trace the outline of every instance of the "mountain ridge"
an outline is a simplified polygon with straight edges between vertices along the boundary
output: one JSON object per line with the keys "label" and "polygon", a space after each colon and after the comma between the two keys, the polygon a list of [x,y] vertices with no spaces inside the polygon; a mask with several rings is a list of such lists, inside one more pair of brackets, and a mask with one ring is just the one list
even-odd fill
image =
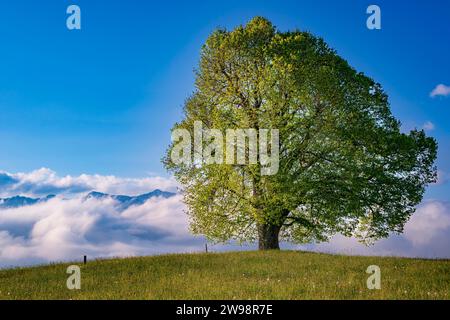
{"label": "mountain ridge", "polygon": [[[85,201],[93,198],[98,199],[105,199],[109,198],[114,200],[118,202],[122,209],[126,209],[134,205],[141,205],[150,199],[155,197],[159,197],[168,198],[174,196],[176,193],[165,191],[158,189],[153,190],[153,191],[135,196],[121,195],[113,195],[96,191],[92,191],[82,198]],[[56,196],[52,194],[41,198],[34,198],[17,195],[12,197],[4,198],[0,198],[0,209],[5,209],[16,208],[35,205],[35,204],[45,202],[55,197]]]}
{"label": "mountain ridge", "polygon": [[85,201],[93,198],[98,199],[104,199],[109,198],[114,200],[120,203],[121,209],[126,209],[134,205],[141,205],[150,199],[156,197],[160,197],[167,198],[171,197],[175,195],[175,193],[164,191],[162,191],[159,189],[152,190],[154,191],[135,196],[119,195],[112,195],[95,191],[90,192],[87,196],[83,197]]}

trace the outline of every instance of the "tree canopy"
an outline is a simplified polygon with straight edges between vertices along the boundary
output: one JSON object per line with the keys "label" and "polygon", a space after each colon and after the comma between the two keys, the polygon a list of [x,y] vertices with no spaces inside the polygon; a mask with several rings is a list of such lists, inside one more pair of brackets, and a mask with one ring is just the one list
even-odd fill
{"label": "tree canopy", "polygon": [[192,231],[216,242],[229,240],[252,241],[258,239],[260,249],[274,249],[279,247],[279,239],[302,243],[313,241],[324,241],[336,233],[357,237],[367,243],[386,236],[393,232],[400,232],[422,198],[426,185],[436,180],[435,162],[437,151],[437,143],[421,129],[402,134],[399,122],[391,113],[387,95],[378,83],[353,68],[321,39],[307,32],[296,31],[280,32],[266,19],[257,16],[247,24],[230,31],[219,29],[213,32],[202,46],[194,93],[185,101],[183,120],[174,125],[173,129],[185,129],[193,133],[195,121],[200,121],[207,127],[222,130],[242,128],[277,129],[279,133],[279,168],[275,175],[261,175],[260,164],[222,164],[193,161],[189,164],[173,162],[171,156],[176,140],[169,147],[163,162],[181,183]]}

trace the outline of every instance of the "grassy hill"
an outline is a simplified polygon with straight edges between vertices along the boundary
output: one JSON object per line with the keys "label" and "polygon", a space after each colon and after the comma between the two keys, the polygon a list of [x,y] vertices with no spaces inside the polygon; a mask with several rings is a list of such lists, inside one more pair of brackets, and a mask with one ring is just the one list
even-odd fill
{"label": "grassy hill", "polygon": [[[70,291],[66,287],[67,274],[66,269],[69,264],[58,264],[40,267],[0,270],[0,299],[450,299],[450,260],[433,260],[398,258],[361,257],[288,251],[278,252],[244,252],[170,255],[93,261],[85,265],[79,264],[81,268],[81,290]],[[369,265],[378,265],[381,269],[381,290],[368,290],[366,284],[368,276],[365,271]]]}

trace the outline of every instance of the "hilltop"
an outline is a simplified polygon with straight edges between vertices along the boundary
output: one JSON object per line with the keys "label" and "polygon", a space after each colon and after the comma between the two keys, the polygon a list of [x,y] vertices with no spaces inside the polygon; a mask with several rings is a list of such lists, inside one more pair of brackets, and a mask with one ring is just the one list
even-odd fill
{"label": "hilltop", "polygon": [[[80,262],[76,263],[81,266],[81,290],[70,291],[66,287],[67,276],[66,271],[68,264],[58,264],[29,268],[0,270],[0,299],[450,299],[450,260],[432,260],[385,257],[370,257],[335,255],[293,251],[269,251],[267,252],[245,252],[182,254],[91,261],[84,265]],[[369,265],[378,265],[381,270],[381,290],[367,290],[366,280],[370,275],[365,271]]]}

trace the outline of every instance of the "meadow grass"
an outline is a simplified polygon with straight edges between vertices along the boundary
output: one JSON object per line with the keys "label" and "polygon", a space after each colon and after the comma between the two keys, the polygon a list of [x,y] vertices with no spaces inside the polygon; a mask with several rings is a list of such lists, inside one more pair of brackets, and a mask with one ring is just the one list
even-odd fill
{"label": "meadow grass", "polygon": [[[254,299],[450,299],[450,260],[432,260],[386,257],[370,257],[335,255],[294,251],[277,251],[257,252],[240,252],[191,254],[180,254],[90,261],[85,265],[77,263],[81,268],[81,290],[68,290],[66,286],[68,264],[58,264],[28,268],[0,270],[0,299]],[[378,265],[381,270],[381,290],[368,290],[366,282],[369,275],[365,271],[369,265]]]}

